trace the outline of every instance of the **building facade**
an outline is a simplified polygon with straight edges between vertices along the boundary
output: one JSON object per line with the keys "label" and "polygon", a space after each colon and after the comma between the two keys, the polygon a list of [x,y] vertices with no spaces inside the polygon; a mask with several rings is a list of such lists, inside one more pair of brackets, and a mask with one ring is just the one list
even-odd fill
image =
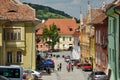
{"label": "building facade", "polygon": [[118,0],[119,1],[115,0],[117,1],[113,3],[108,7],[106,9],[106,13],[108,17],[108,58],[109,62],[108,69],[112,70],[111,71],[111,73],[110,80],[120,80],[120,1]]}
{"label": "building facade", "polygon": [[107,34],[108,30],[108,26],[107,23],[108,25],[107,18],[107,17],[103,11],[102,8],[95,8],[97,9],[92,9],[92,17],[93,15],[91,22],[92,26],[93,24],[94,30],[94,37],[95,43],[94,41],[95,49],[95,57],[96,69],[106,72],[107,71],[108,63],[108,54],[107,50],[108,40],[108,35]]}
{"label": "building facade", "polygon": [[81,48],[80,54],[82,55],[80,55],[82,63],[89,62],[90,54],[90,45],[89,41],[90,43],[89,37],[90,39],[90,26],[86,24],[86,19],[83,20],[83,25],[81,25],[80,32],[80,50]]}
{"label": "building facade", "polygon": [[[59,50],[67,50],[71,48],[73,48],[74,36],[73,35],[77,27],[77,23],[76,23],[75,19],[68,18],[64,19],[49,19],[43,23],[41,24],[45,24],[41,26],[45,27],[46,25],[48,27],[54,23],[57,27],[59,32],[60,38],[59,39],[59,43],[56,44],[54,48],[54,49]],[[44,50],[48,50],[51,48],[49,46],[45,46],[48,44],[42,42],[42,40],[39,42],[42,44],[37,43],[37,45],[41,45],[45,47],[44,48],[43,51]],[[42,37],[42,30],[44,29],[39,29],[37,33],[35,34],[40,35],[40,33]],[[39,46],[38,49],[40,52],[41,48],[43,48],[43,47]],[[41,27],[39,24],[37,27]],[[39,38],[40,40],[40,37]]]}
{"label": "building facade", "polygon": [[0,0],[0,8],[1,12],[0,15],[4,17],[5,19],[4,23],[2,19],[0,22],[0,65],[19,65],[24,67],[25,68],[31,69],[35,69],[36,57],[35,51],[36,53],[35,46],[35,24],[36,20],[35,15],[35,10],[30,7],[27,5],[17,1],[13,0]]}

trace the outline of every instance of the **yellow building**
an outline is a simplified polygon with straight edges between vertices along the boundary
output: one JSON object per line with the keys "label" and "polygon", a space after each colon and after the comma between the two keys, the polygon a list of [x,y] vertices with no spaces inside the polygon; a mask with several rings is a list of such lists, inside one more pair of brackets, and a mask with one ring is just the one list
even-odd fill
{"label": "yellow building", "polygon": [[94,28],[95,27],[91,26],[91,29],[90,32],[91,30],[90,35],[90,61],[93,66],[93,68],[94,70],[96,65],[95,58],[95,43],[94,32]]}
{"label": "yellow building", "polygon": [[35,69],[36,58],[35,43],[35,30],[34,28],[36,20],[35,15],[35,10],[30,7],[26,4],[22,4],[21,2],[17,2],[14,0],[0,0],[0,11],[1,9],[0,17],[1,15],[0,22],[0,65],[20,65],[24,67],[24,68]]}
{"label": "yellow building", "polygon": [[81,25],[80,32],[80,43],[81,53],[80,51],[81,55],[80,54],[82,63],[87,62],[85,61],[89,62],[90,54],[90,40],[89,42],[90,36],[90,26],[86,25],[85,26],[85,22],[84,25]]}

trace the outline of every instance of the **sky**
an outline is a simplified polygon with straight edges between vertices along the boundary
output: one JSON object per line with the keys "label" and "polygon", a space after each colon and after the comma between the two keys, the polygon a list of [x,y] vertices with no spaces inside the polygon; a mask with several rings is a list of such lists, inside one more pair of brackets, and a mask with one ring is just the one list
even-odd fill
{"label": "sky", "polygon": [[[73,17],[75,17],[79,19],[80,13],[80,9],[82,11],[83,17],[84,17],[88,8],[88,4],[87,6],[88,2],[88,0],[21,0],[19,1],[24,2],[38,4],[51,7],[58,10],[63,11],[69,15]],[[106,4],[111,2],[115,0],[89,0],[90,2],[91,7],[94,8],[98,8],[102,7],[104,1]]]}

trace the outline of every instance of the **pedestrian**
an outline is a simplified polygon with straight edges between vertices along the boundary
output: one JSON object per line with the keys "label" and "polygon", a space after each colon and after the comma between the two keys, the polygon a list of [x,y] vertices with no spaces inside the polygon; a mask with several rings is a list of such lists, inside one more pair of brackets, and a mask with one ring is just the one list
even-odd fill
{"label": "pedestrian", "polygon": [[73,72],[74,67],[74,63],[72,61],[71,65],[71,69]]}
{"label": "pedestrian", "polygon": [[57,66],[57,70],[59,71],[59,63]]}
{"label": "pedestrian", "polygon": [[71,63],[69,61],[67,64],[67,71],[70,72],[71,67]]}
{"label": "pedestrian", "polygon": [[59,69],[61,72],[62,64],[63,63],[60,63],[59,65]]}

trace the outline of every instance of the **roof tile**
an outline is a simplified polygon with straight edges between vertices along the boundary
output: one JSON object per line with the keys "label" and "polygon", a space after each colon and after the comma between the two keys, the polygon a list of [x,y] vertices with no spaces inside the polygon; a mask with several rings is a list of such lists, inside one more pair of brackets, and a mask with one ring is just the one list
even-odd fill
{"label": "roof tile", "polygon": [[[72,34],[70,35],[74,34],[75,31],[78,26],[75,20],[75,19],[66,18],[64,19],[56,19],[52,18],[54,19],[49,19],[44,23],[48,28],[48,26],[53,24],[54,23],[60,30],[59,34]],[[37,34],[43,34],[41,33],[42,31],[41,30],[43,29],[40,29]],[[40,26],[39,25],[39,27],[40,27]]]}
{"label": "roof tile", "polygon": [[12,20],[36,20],[35,15],[35,10],[31,8],[31,7],[26,4],[21,4],[17,3],[13,0],[0,0],[0,11],[1,9],[0,15],[5,16],[7,19]]}

